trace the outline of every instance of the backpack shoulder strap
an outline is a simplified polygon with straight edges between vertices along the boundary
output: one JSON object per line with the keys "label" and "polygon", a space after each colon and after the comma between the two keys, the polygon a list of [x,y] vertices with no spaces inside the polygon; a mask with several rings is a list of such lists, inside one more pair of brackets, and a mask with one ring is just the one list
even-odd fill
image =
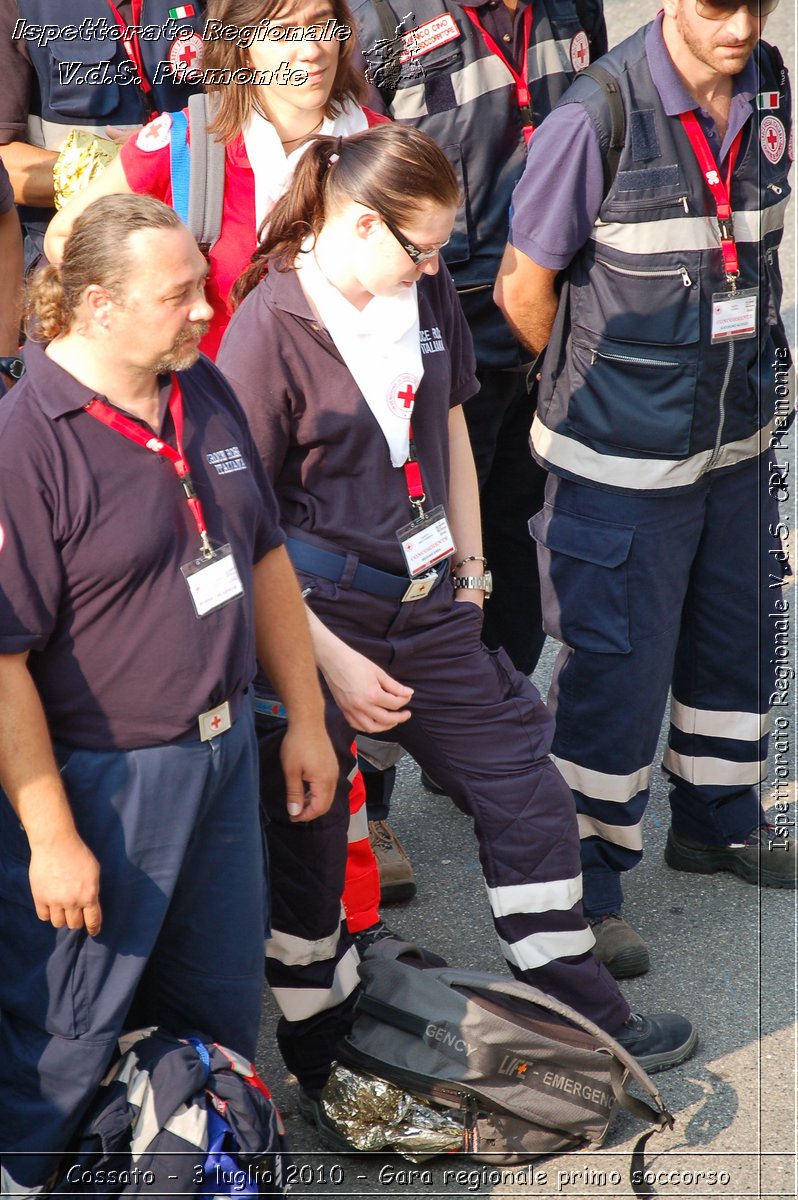
{"label": "backpack shoulder strap", "polygon": [[170,172],[173,208],[183,223],[189,224],[190,157],[188,142],[188,125],[184,112],[180,111],[171,114],[170,143]]}
{"label": "backpack shoulder strap", "polygon": [[609,140],[607,148],[602,147],[604,170],[604,184],[605,196],[609,193],[616,176],[626,134],[626,114],[616,78],[599,63],[591,63],[580,72],[579,78],[589,77],[595,81],[604,92],[610,121]]}
{"label": "backpack shoulder strap", "polygon": [[193,134],[190,158],[190,175],[186,222],[205,255],[219,238],[221,228],[224,192],[225,162],[225,144],[207,129],[213,118],[216,106],[208,95],[200,93],[191,96],[189,100],[189,121]]}

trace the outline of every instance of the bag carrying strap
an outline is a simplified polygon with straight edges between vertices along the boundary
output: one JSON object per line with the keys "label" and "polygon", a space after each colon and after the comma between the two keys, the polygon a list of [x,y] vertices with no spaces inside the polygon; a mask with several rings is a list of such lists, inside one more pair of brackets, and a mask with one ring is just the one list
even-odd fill
{"label": "bag carrying strap", "polygon": [[[205,255],[219,238],[222,220],[225,174],[225,144],[207,129],[214,117],[217,107],[216,98],[203,93],[191,95],[189,102],[189,113],[191,128],[196,132],[192,144],[190,186],[187,224]],[[196,136],[201,129],[203,136]]]}
{"label": "bag carrying strap", "polygon": [[[170,165],[173,208],[182,221],[186,224],[206,256],[219,237],[222,220],[225,173],[225,145],[209,132],[207,127],[213,117],[216,106],[205,93],[191,95],[189,102],[189,120],[182,111],[171,114],[172,122],[170,134]],[[188,142],[189,127],[193,132],[191,147]]]}
{"label": "bag carrying strap", "polygon": [[608,107],[610,122],[610,132],[608,149],[603,154],[604,178],[604,195],[608,194],[615,180],[626,134],[626,114],[617,81],[611,73],[597,63],[591,63],[580,72],[579,79],[587,76],[594,80],[604,91]]}
{"label": "bag carrying strap", "polygon": [[171,114],[170,145],[170,168],[172,199],[172,205],[177,215],[184,224],[188,224],[191,163],[187,136],[188,126],[185,114],[181,111]]}

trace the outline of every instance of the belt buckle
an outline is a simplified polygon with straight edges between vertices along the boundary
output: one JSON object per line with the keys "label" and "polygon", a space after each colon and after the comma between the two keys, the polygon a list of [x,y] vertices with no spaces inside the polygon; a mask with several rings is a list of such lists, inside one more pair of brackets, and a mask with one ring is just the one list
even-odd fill
{"label": "belt buckle", "polygon": [[426,574],[412,581],[401,598],[402,603],[419,599],[429,594],[438,581],[438,575],[436,571],[432,570]]}
{"label": "belt buckle", "polygon": [[200,741],[208,741],[230,729],[232,724],[229,700],[199,715],[198,720]]}

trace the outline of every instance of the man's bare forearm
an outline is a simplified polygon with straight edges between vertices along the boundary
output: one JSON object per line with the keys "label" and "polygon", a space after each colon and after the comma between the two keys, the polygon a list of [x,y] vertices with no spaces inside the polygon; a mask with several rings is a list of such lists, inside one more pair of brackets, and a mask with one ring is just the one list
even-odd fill
{"label": "man's bare forearm", "polygon": [[46,150],[23,142],[12,142],[0,146],[0,155],[8,172],[13,187],[16,203],[52,208],[54,203],[53,167],[58,156],[55,151]]}
{"label": "man's bare forearm", "polygon": [[556,315],[559,301],[556,285],[558,271],[541,267],[512,246],[507,244],[494,291],[495,302],[502,311],[516,336],[536,356],[547,346]]}

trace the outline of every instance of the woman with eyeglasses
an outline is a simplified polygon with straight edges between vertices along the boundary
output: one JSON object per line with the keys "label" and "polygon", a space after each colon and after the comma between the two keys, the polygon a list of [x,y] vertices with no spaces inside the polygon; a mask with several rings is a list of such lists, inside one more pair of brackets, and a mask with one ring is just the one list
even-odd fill
{"label": "woman with eyeglasses", "polygon": [[[577,820],[572,795],[547,755],[553,723],[534,686],[512,667],[504,651],[488,652],[481,643],[482,604],[491,587],[482,556],[477,482],[461,405],[477,388],[470,337],[450,278],[438,255],[452,228],[458,201],[458,185],[446,157],[425,134],[390,124],[345,139],[319,138],[308,148],[236,293],[244,298],[225,335],[218,362],[238,393],[277,495],[291,556],[305,592],[320,669],[328,686],[328,727],[344,770],[331,813],[299,831],[285,817],[282,796],[264,793],[273,881],[274,932],[266,972],[284,1013],[277,1034],[286,1063],[301,1081],[304,1113],[319,1122],[318,1093],[327,1075],[336,1035],[346,1028],[357,979],[345,932],[339,933],[339,902],[346,852],[346,753],[355,730],[398,740],[474,820],[494,924],[511,972],[575,1006],[645,1059],[652,1017],[642,1035],[610,974],[590,955],[593,937],[582,916]],[[270,778],[284,728],[260,726],[262,777]],[[689,1023],[671,1014],[671,1036],[687,1045],[694,1034]]]}
{"label": "woman with eyeglasses", "polygon": [[[353,65],[354,38],[348,0],[209,0],[201,65],[212,118],[208,129],[225,144],[225,170],[222,221],[219,238],[210,250],[206,297],[214,311],[209,330],[200,347],[205,354],[214,359],[230,316],[229,293],[256,246],[259,228],[289,180],[311,137],[319,132],[345,136],[387,119],[360,106],[367,89],[362,75]],[[172,205],[171,148],[173,117],[167,112],[128,141],[105,171],[55,217],[48,228],[45,247],[49,260],[59,262],[64,243],[78,215],[100,195],[133,192],[152,195]]]}

